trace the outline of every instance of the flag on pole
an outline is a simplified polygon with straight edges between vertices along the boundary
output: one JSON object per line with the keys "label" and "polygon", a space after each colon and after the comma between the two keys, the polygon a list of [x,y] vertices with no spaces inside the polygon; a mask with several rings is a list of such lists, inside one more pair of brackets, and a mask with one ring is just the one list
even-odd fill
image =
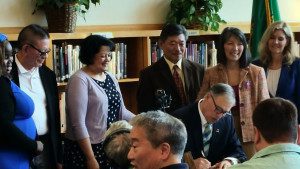
{"label": "flag on pole", "polygon": [[258,58],[258,53],[257,48],[258,50],[258,44],[263,34],[266,29],[272,22],[281,20],[280,19],[280,14],[278,5],[277,0],[253,0],[252,13],[251,25],[250,38],[250,47],[252,56],[252,60]]}

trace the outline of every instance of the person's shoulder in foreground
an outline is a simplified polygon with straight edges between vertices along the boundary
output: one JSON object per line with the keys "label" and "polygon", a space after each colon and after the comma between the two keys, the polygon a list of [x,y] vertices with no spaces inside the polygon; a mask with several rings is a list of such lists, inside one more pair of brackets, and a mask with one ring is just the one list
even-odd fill
{"label": "person's shoulder in foreground", "polygon": [[280,98],[272,98],[261,102],[255,109],[253,115],[253,121],[255,129],[255,146],[258,151],[250,160],[238,165],[231,168],[234,169],[263,169],[267,168],[278,169],[284,168],[285,169],[299,169],[300,163],[300,149],[299,145],[299,140],[297,140],[300,130],[297,120],[297,110],[294,104],[287,100]]}

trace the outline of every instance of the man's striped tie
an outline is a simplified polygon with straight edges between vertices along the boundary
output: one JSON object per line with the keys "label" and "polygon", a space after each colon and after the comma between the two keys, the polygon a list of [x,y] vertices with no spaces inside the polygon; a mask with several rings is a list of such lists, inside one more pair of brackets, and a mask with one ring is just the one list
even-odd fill
{"label": "man's striped tie", "polygon": [[207,123],[204,125],[205,127],[203,134],[203,150],[206,157],[208,154],[210,143],[210,139],[212,135],[212,124]]}

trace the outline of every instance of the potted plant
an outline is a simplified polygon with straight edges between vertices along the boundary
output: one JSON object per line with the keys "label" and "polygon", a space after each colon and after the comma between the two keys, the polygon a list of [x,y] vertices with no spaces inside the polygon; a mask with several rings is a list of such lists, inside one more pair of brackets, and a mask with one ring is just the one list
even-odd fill
{"label": "potted plant", "polygon": [[35,2],[35,10],[34,8],[33,15],[37,10],[41,10],[45,11],[49,32],[74,32],[75,30],[77,18],[77,13],[81,14],[85,18],[85,14],[89,8],[91,3],[95,5],[100,4],[100,0],[34,0]]}
{"label": "potted plant", "polygon": [[183,25],[187,27],[188,28],[197,29],[201,29],[206,31],[209,29],[212,31],[218,31],[220,23],[227,23],[219,16],[218,12],[222,7],[222,1],[220,0],[171,0],[170,6],[170,10],[167,16],[167,23],[178,23]]}

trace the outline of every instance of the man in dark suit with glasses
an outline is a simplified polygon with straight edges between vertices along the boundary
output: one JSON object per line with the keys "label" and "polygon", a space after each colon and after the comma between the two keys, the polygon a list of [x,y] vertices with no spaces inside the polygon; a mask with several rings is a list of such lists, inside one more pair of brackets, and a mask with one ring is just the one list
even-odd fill
{"label": "man in dark suit with glasses", "polygon": [[186,126],[188,134],[188,139],[186,149],[185,151],[190,152],[194,160],[195,167],[198,169],[207,169],[211,167],[220,168],[227,168],[235,164],[246,161],[246,156],[242,149],[240,142],[236,134],[232,117],[229,110],[235,105],[235,96],[232,87],[226,84],[219,83],[211,87],[210,91],[205,95],[203,99],[175,111],[172,115],[182,120]]}

